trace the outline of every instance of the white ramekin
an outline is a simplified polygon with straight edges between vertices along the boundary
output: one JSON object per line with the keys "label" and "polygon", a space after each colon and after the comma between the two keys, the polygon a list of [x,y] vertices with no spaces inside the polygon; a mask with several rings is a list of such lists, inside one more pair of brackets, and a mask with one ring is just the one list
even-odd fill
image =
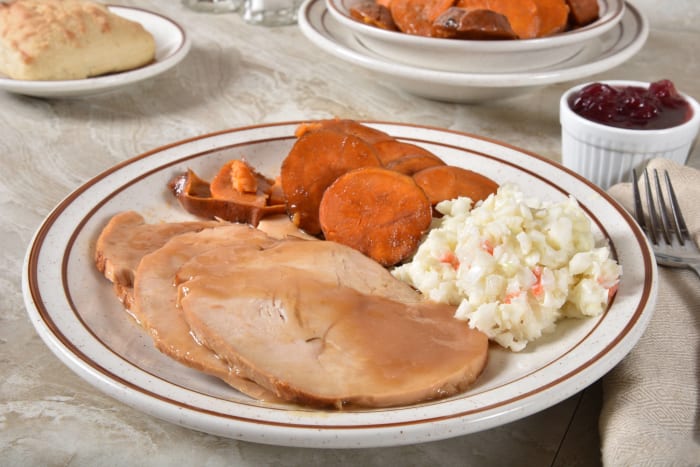
{"label": "white ramekin", "polygon": [[[635,130],[618,128],[590,121],[573,112],[569,105],[569,97],[590,83],[585,83],[572,88],[563,94],[560,100],[560,121],[562,129],[562,162],[564,166],[571,169],[604,189],[623,181],[631,181],[632,168],[641,168],[647,160],[654,158],[666,158],[685,165],[692,144],[700,127],[700,104],[693,98],[685,94],[681,93],[693,109],[691,119],[680,125],[668,129],[650,130]],[[633,86],[648,88],[650,83],[634,81],[613,80],[600,82],[616,87]]]}

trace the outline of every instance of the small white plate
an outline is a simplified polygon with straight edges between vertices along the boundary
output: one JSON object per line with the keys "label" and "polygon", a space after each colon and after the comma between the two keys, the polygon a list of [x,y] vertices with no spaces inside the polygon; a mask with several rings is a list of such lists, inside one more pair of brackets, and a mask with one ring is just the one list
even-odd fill
{"label": "small white plate", "polygon": [[657,267],[644,235],[630,215],[599,188],[556,163],[496,141],[448,130],[408,124],[368,122],[370,126],[433,151],[448,163],[481,172],[499,183],[514,182],[532,196],[559,201],[572,194],[588,213],[600,242],[607,240],[624,270],[619,289],[609,309],[598,318],[564,321],[553,334],[535,342],[519,354],[492,346],[486,371],[466,393],[440,401],[381,410],[325,411],[256,402],[218,380],[183,366],[156,351],[150,338],[122,309],[109,282],[97,271],[93,260],[96,237],[110,217],[123,210],[139,210],[150,222],[192,219],[176,202],[166,186],[171,177],[190,168],[209,180],[226,160],[243,157],[269,177],[278,174],[282,160],[293,145],[297,121],[229,130],[167,145],[126,161],[96,176],[74,191],[51,212],[36,233],[25,257],[22,280],[25,303],[31,321],[46,344],[70,369],[107,394],[146,413],[186,427],[226,437],[274,445],[344,448],[399,445],[438,440],[484,430],[539,412],[571,396],[602,377],[630,351],[644,331],[652,313],[657,291]]}
{"label": "small white plate", "polygon": [[580,28],[542,38],[522,40],[465,40],[427,37],[386,30],[352,19],[350,11],[353,6],[366,0],[325,0],[327,9],[340,26],[351,30],[358,40],[371,50],[393,61],[427,69],[462,72],[517,72],[535,70],[556,65],[576,55],[591,41],[615,27],[624,15],[625,5],[624,0],[599,0],[599,18],[592,23]]}
{"label": "small white plate", "polygon": [[365,47],[348,29],[338,24],[326,8],[325,0],[306,0],[299,12],[299,26],[303,33],[312,43],[333,56],[371,71],[380,76],[383,82],[391,83],[414,95],[431,99],[454,102],[475,103],[510,97],[529,92],[542,86],[581,78],[605,71],[626,61],[641,49],[649,34],[648,21],[634,6],[628,3],[622,19],[608,32],[592,40],[576,55],[552,67],[528,72],[488,73],[469,73],[442,71],[406,65],[378,55]]}
{"label": "small white plate", "polygon": [[168,70],[180,62],[187,54],[191,46],[191,41],[183,27],[174,21],[160,14],[138,8],[119,6],[109,6],[110,11],[131,20],[139,23],[154,36],[156,47],[155,60],[151,64],[132,70],[79,80],[37,81],[16,80],[0,76],[0,89],[14,93],[37,97],[73,97],[90,95],[110,91],[154,77]]}

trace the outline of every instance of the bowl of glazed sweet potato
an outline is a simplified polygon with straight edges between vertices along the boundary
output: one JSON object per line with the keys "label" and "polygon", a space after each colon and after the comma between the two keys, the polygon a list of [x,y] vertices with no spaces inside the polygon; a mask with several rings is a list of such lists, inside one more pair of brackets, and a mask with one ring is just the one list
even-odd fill
{"label": "bowl of glazed sweet potato", "polygon": [[340,26],[348,29],[368,51],[396,62],[427,69],[467,73],[503,73],[545,69],[564,62],[579,54],[595,40],[616,26],[625,12],[625,0],[326,0],[327,9]]}

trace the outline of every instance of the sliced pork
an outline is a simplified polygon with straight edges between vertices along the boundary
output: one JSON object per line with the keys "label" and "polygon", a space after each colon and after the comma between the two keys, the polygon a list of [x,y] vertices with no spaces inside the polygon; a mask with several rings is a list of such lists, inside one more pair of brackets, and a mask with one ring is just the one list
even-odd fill
{"label": "sliced pork", "polygon": [[328,241],[309,241],[290,237],[283,241],[276,242],[258,250],[243,251],[225,246],[214,248],[193,257],[178,270],[176,277],[176,284],[199,276],[208,277],[228,274],[232,267],[239,269],[252,269],[256,268],[273,269],[279,266],[288,266],[313,272],[321,280],[340,286],[352,288],[363,294],[383,296],[407,303],[423,301],[423,296],[407,284],[394,278],[387,270],[375,261],[347,246]]}
{"label": "sliced pork", "polygon": [[250,379],[286,400],[318,407],[382,407],[409,404],[448,396],[462,391],[477,378],[486,363],[488,342],[485,335],[454,319],[454,307],[425,302],[417,292],[391,275],[387,270],[354,249],[331,242],[286,240],[256,251],[215,248],[193,257],[179,269],[176,281],[180,283],[180,307],[190,327],[199,340]]}
{"label": "sliced pork", "polygon": [[177,308],[177,289],[174,284],[175,275],[181,265],[195,255],[216,247],[226,247],[243,255],[251,251],[257,251],[264,246],[274,244],[276,241],[261,231],[242,224],[229,224],[195,232],[184,233],[172,238],[160,248],[144,256],[141,260],[135,274],[133,310],[140,318],[141,324],[149,333],[157,349],[170,357],[187,366],[220,378],[243,393],[260,400],[275,401],[276,397],[254,383],[238,375],[236,367],[230,366],[219,358],[208,348],[195,341],[190,333],[190,328]]}
{"label": "sliced pork", "polygon": [[435,399],[461,392],[477,378],[486,363],[488,342],[484,335],[453,318],[454,307],[427,303],[418,292],[392,276],[385,268],[350,247],[298,234],[286,218],[260,226],[272,234],[246,225],[221,222],[197,222],[146,224],[139,213],[127,212],[115,216],[99,236],[95,258],[98,267],[115,285],[115,289],[161,352],[192,368],[217,377],[247,395],[263,401],[298,403],[315,407],[388,407]]}
{"label": "sliced pork", "polygon": [[156,250],[174,236],[184,232],[199,231],[222,224],[215,221],[200,221],[148,224],[140,213],[132,211],[126,211],[113,216],[101,232],[97,240],[95,250],[95,261],[97,268],[109,280],[113,283],[118,297],[124,304],[127,309],[131,309],[133,300],[132,290],[135,271],[142,257],[146,254]]}
{"label": "sliced pork", "polygon": [[[180,273],[181,284],[180,307],[190,327],[199,340],[250,379],[286,400],[316,407],[383,407],[410,404],[449,396],[462,391],[478,377],[487,362],[488,341],[485,335],[454,319],[454,307],[426,302],[382,268],[388,277],[382,287],[368,286],[374,281],[361,279],[367,270],[347,266],[362,264],[364,256],[355,250],[328,242],[296,241],[285,246],[279,244],[260,251],[253,261],[211,263],[214,250],[194,258]],[[193,262],[199,262],[207,272],[197,275]],[[278,262],[284,257],[294,257],[296,261]],[[336,272],[327,268],[336,264]]]}

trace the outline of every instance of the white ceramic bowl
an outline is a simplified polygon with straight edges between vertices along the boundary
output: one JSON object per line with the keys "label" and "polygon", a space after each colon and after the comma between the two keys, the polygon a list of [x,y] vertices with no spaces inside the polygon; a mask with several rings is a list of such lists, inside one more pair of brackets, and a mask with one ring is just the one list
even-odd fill
{"label": "white ceramic bowl", "polygon": [[425,37],[385,30],[365,24],[351,18],[350,9],[356,4],[365,0],[325,0],[328,10],[341,26],[349,29],[368,49],[393,61],[428,69],[445,71],[486,73],[501,72],[517,72],[541,69],[555,65],[573,57],[581,51],[588,42],[613,28],[621,19],[625,10],[625,0],[599,0],[599,19],[584,27],[547,37],[523,40],[467,40]]}
{"label": "white ceramic bowl", "polygon": [[[653,158],[666,158],[685,165],[692,144],[700,127],[700,104],[690,96],[681,93],[691,106],[692,112],[691,119],[682,124],[668,129],[648,130],[636,130],[619,128],[598,123],[588,120],[575,113],[570,107],[569,102],[571,96],[590,83],[585,83],[572,88],[563,94],[560,100],[560,121],[562,129],[562,164],[605,189],[617,183],[631,180],[632,169],[643,167],[645,162]],[[648,88],[650,83],[634,81],[613,80],[600,82],[616,87],[633,86]]]}
{"label": "white ceramic bowl", "polygon": [[342,27],[328,11],[324,0],[305,0],[299,11],[299,27],[310,42],[325,52],[350,64],[371,72],[376,78],[379,85],[399,89],[414,96],[448,102],[457,102],[469,104],[491,102],[532,92],[542,86],[581,79],[604,72],[628,60],[643,48],[649,33],[649,21],[633,4],[627,4],[623,19],[608,32],[590,41],[583,51],[574,57],[544,71],[501,73],[464,73],[433,70],[402,64],[380,56],[364,47],[350,29]]}

